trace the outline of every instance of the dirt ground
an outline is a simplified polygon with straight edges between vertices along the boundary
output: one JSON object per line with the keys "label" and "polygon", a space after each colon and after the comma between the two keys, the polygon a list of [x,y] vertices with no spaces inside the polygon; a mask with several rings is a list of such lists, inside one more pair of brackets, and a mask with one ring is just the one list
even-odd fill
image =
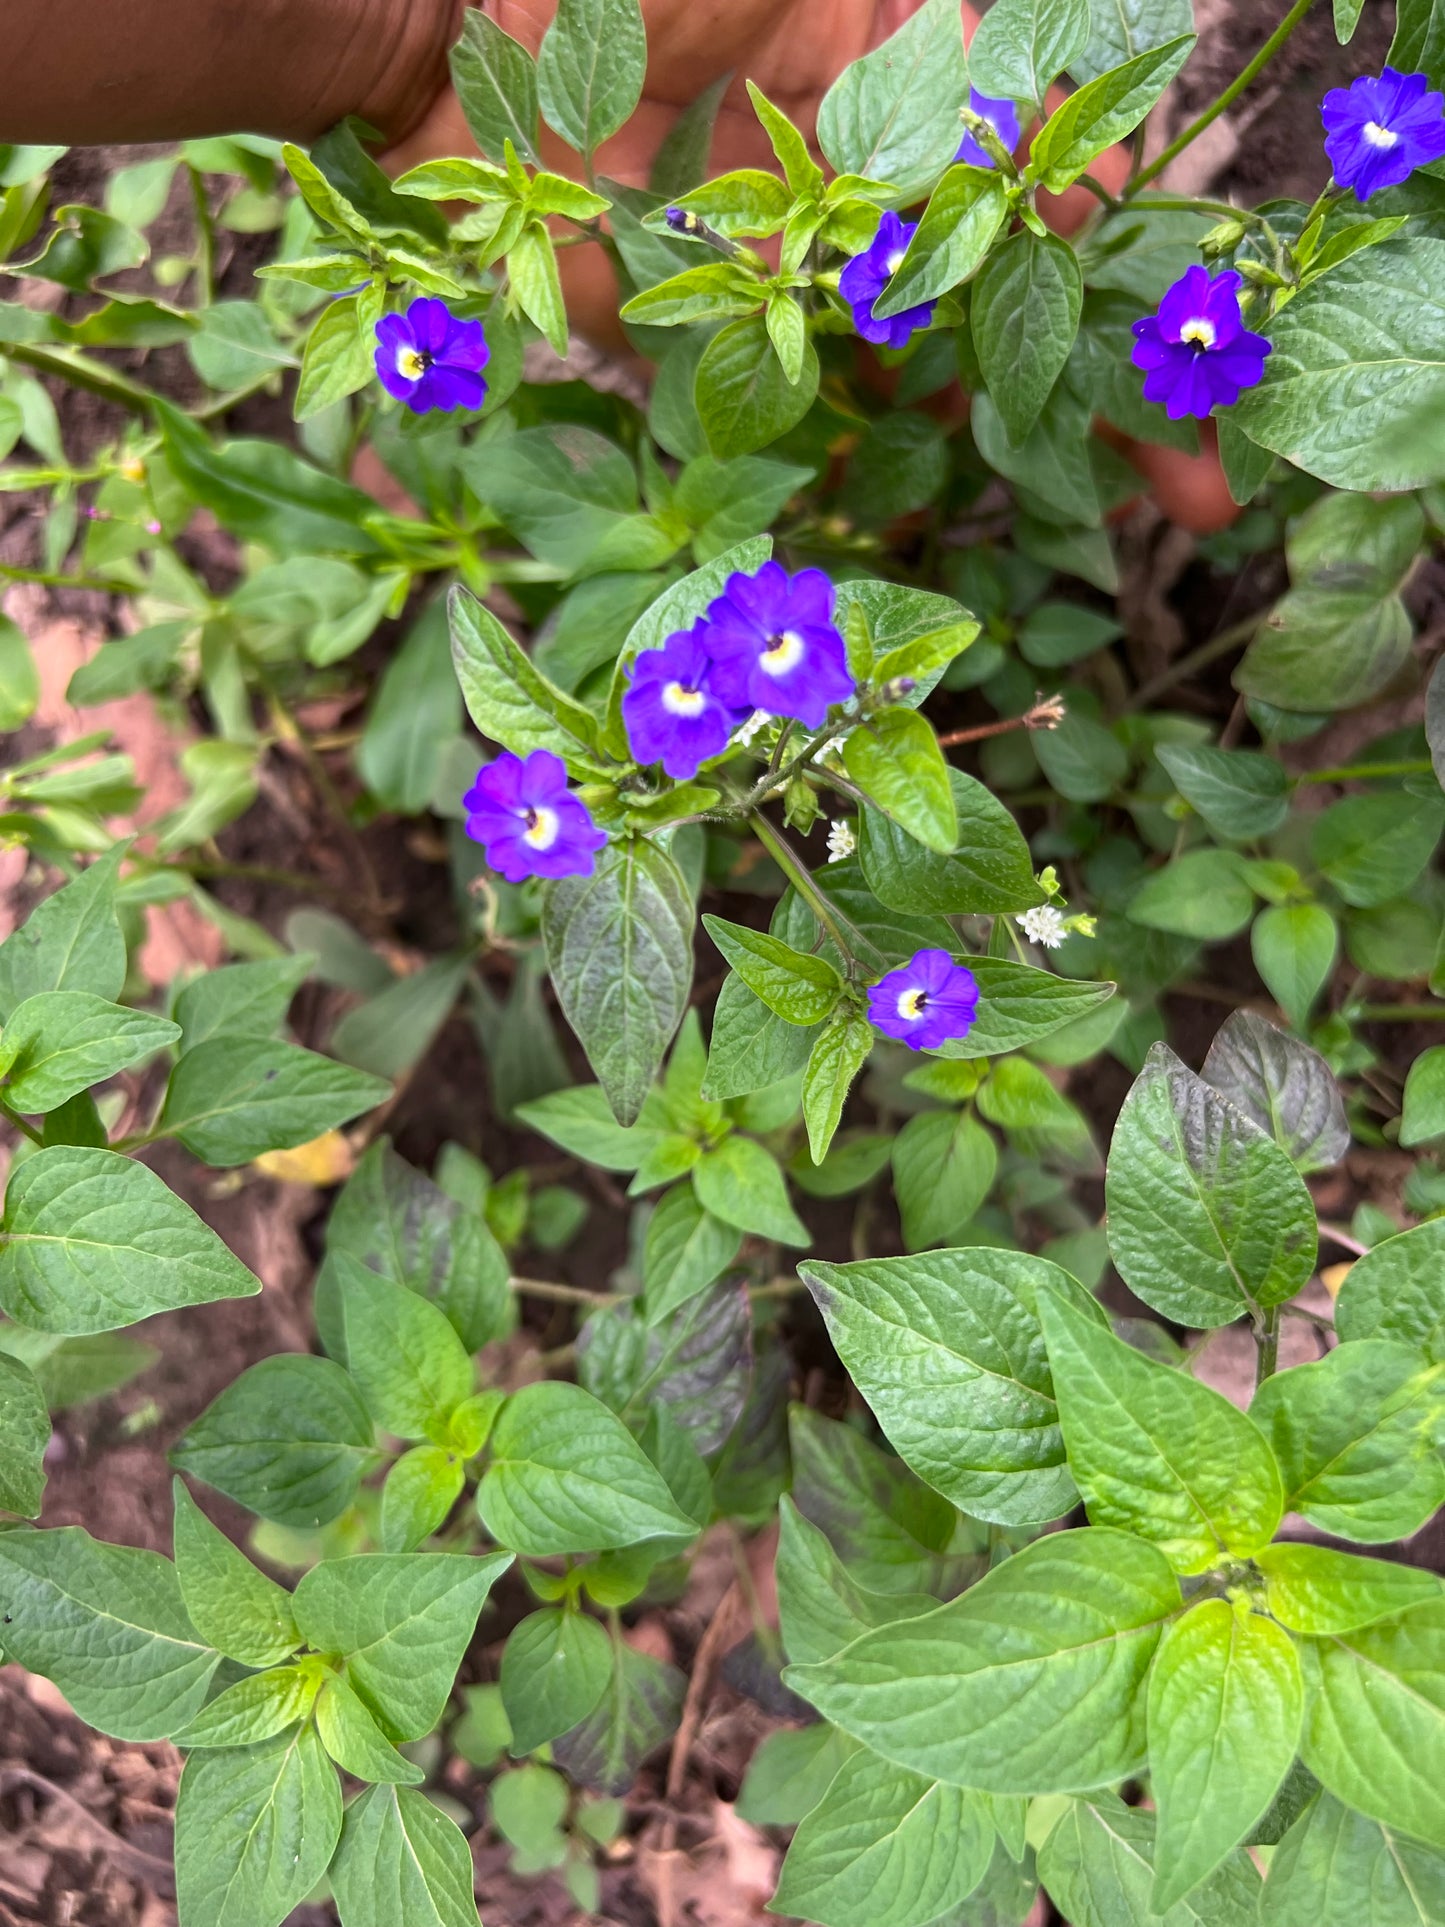
{"label": "dirt ground", "polygon": [[[648,1766],[630,1803],[629,1826],[604,1869],[601,1912],[581,1915],[555,1878],[517,1880],[483,1826],[473,1838],[479,1904],[488,1927],[575,1927],[586,1919],[623,1927],[739,1927],[762,1920],[784,1843],[740,1822],[730,1808],[750,1752],[775,1720],[720,1676],[738,1598],[730,1547],[720,1533],[706,1543],[680,1603],[645,1615],[630,1636],[695,1675],[681,1745]],[[159,1349],[157,1364],[118,1396],[60,1415],[51,1449],[44,1525],[82,1524],[114,1541],[169,1550],[169,1446],[220,1389],[261,1356],[310,1347],[309,1290],[330,1195],[252,1174],[204,1174],[180,1155],[159,1151],[154,1162],[264,1281],[260,1297],[164,1316],[140,1334]],[[175,1927],[169,1836],[180,1758],[169,1745],[132,1746],[91,1733],[46,1683],[0,1666],[0,1927]],[[1383,62],[1393,8],[1369,6],[1354,47],[1339,50],[1322,4],[1268,73],[1181,165],[1178,187],[1239,195],[1313,195],[1325,178],[1316,114],[1321,91]],[[1139,665],[1154,667],[1279,592],[1267,569],[1237,579],[1223,615],[1219,582],[1198,564],[1192,543],[1141,509],[1124,531],[1126,580],[1121,602]],[[498,1171],[551,1153],[478,1110],[485,1066],[465,1016],[456,1014],[385,1120],[402,1154],[426,1166],[447,1137],[473,1147]],[[228,860],[308,868],[327,889],[352,888],[352,853],[337,847],[305,768],[278,755],[267,769],[260,804],[222,840]],[[9,590],[2,604],[31,633],[46,672],[48,696],[20,754],[83,727],[61,697],[70,669],[118,619],[118,606],[80,591]],[[367,932],[420,955],[448,941],[450,909],[439,849],[414,827],[378,823],[365,836],[388,905],[387,928]],[[1256,0],[1196,0],[1202,43],[1175,89],[1160,140],[1189,120],[1258,44],[1267,26]],[[1172,1041],[1196,1064],[1224,1013],[1258,991],[1246,945],[1210,951],[1211,980],[1167,999]],[[104,719],[136,759],[153,815],[176,796],[175,743],[146,701],[133,698]],[[1342,1170],[1314,1183],[1322,1217],[1340,1225],[1365,1197],[1396,1211],[1408,1159],[1358,1150]],[[809,1308],[792,1307],[784,1329],[810,1397],[840,1401],[847,1393]],[[172,916],[155,921],[147,963],[160,983],[182,963],[215,961],[214,937],[198,920]],[[553,1273],[595,1287],[622,1255],[621,1215],[608,1211],[605,1180],[585,1246]],[[1344,763],[1363,736],[1419,716],[1413,696],[1393,715],[1376,708],[1365,725],[1347,716],[1297,751],[1301,762]],[[467,1664],[469,1680],[494,1678],[502,1640],[526,1605],[504,1584]],[[254,881],[217,883],[222,900],[278,932],[298,898]],[[1130,1079],[1107,1059],[1075,1091],[1105,1140]],[[1212,1339],[1205,1375],[1242,1400],[1248,1397],[1249,1340],[1227,1333]],[[34,564],[35,521],[24,499],[0,495],[0,561]],[[84,448],[114,427],[101,404],[70,389],[57,395],[71,448]],[[129,154],[68,156],[64,198],[96,198],[103,175]],[[1223,721],[1234,704],[1223,667],[1179,690],[1178,701]],[[1439,642],[1445,581],[1427,573],[1412,590],[1423,649]],[[530,1306],[519,1348],[544,1350],[571,1335],[566,1312]],[[26,906],[25,864],[0,854],[0,935]],[[484,1776],[453,1760],[445,1790],[481,1822]],[[328,993],[308,989],[297,1008],[302,1037],[329,1024]],[[1405,1555],[1445,1571],[1445,1534],[1437,1521]],[[198,561],[223,575],[234,565],[227,538],[201,532]],[[239,1539],[250,1522],[239,1509],[207,1491],[207,1511]],[[1396,1026],[1385,1042],[1400,1070],[1428,1039]],[[223,270],[239,288],[258,245],[237,236]],[[295,1927],[327,1927],[336,1917],[325,1903],[294,1914]],[[177,350],[160,372],[152,356],[148,378],[188,380]],[[751,1548],[754,1575],[766,1593],[770,1547]],[[841,1234],[824,1214],[816,1225],[825,1255]],[[263,401],[247,427],[279,430]],[[958,722],[975,720],[961,697]]]}

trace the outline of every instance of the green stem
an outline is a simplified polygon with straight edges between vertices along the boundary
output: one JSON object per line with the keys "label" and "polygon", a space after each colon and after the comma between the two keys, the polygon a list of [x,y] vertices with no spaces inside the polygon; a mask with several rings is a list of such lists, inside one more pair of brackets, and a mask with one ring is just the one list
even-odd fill
{"label": "green stem", "polygon": [[840,951],[851,963],[859,960],[843,936],[834,908],[817,888],[811,875],[758,808],[749,812],[749,819],[765,848],[774,859]]}
{"label": "green stem", "polygon": [[246,864],[201,858],[172,859],[161,863],[156,867],[178,870],[199,879],[237,879],[269,883],[303,894],[320,894],[346,901],[353,901],[355,892],[330,883],[324,879],[270,866]]}
{"label": "green stem", "polygon": [[37,1145],[43,1143],[43,1135],[30,1124],[4,1100],[0,1098],[0,1114],[17,1130]]}
{"label": "green stem", "polygon": [[1230,652],[1253,635],[1263,619],[1262,615],[1255,615],[1231,626],[1195,649],[1176,659],[1163,671],[1136,690],[1120,709],[1120,714],[1132,713],[1149,706],[1157,696],[1190,676],[1196,671]]}
{"label": "green stem", "polygon": [[1279,1330],[1279,1306],[1270,1306],[1263,1310],[1255,1330],[1255,1337],[1257,1349],[1256,1389],[1275,1373],[1278,1365]]}
{"label": "green stem", "polygon": [[72,349],[7,342],[3,351],[7,358],[59,377],[136,413],[144,413],[160,398],[151,389]]}
{"label": "green stem", "polygon": [[118,595],[134,595],[138,586],[133,582],[31,569],[0,562],[0,578],[14,582],[37,583],[45,586],[83,589]]}
{"label": "green stem", "polygon": [[1414,759],[1374,764],[1367,763],[1334,767],[1305,773],[1295,779],[1299,783],[1343,782],[1349,780],[1367,780],[1399,776],[1430,773],[1434,767],[1429,759]]}
{"label": "green stem", "polygon": [[1242,95],[1291,36],[1309,10],[1314,0],[1295,0],[1293,4],[1274,32],[1232,83],[1151,163],[1139,172],[1125,188],[1123,198],[1128,200],[1160,173]]}
{"label": "green stem", "polygon": [[521,1296],[526,1296],[554,1302],[581,1305],[593,1309],[618,1302],[619,1294],[604,1294],[558,1282],[532,1279],[527,1277],[511,1276],[508,1282],[511,1290]]}
{"label": "green stem", "polygon": [[1358,1007],[1353,1014],[1358,1022],[1398,1021],[1445,1021],[1445,1004],[1436,1005],[1414,1004],[1367,1004]]}

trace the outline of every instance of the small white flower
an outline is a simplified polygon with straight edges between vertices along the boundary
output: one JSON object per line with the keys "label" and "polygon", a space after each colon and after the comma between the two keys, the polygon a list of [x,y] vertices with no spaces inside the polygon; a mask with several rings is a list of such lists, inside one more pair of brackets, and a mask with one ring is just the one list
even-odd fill
{"label": "small white flower", "polygon": [[773,720],[772,714],[762,709],[755,709],[751,716],[746,719],[734,733],[733,742],[742,747],[749,746],[762,729]]}
{"label": "small white flower", "polygon": [[1065,935],[1065,923],[1060,911],[1052,905],[1044,905],[1029,909],[1016,918],[1028,939],[1048,949],[1059,948]]}
{"label": "small white flower", "polygon": [[850,731],[845,731],[834,735],[825,740],[813,753],[812,760],[815,764],[823,761],[830,753],[840,753]]}
{"label": "small white flower", "polygon": [[840,819],[831,823],[827,839],[828,861],[832,863],[844,860],[855,852],[857,845],[855,832],[848,821]]}

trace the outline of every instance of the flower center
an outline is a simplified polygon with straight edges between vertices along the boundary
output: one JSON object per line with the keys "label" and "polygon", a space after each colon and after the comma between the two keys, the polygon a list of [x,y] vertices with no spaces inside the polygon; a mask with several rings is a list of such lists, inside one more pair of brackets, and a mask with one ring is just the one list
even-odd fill
{"label": "flower center", "polygon": [[1372,120],[1364,123],[1361,132],[1366,143],[1378,149],[1387,150],[1394,147],[1400,138],[1397,133],[1378,122]]}
{"label": "flower center", "polygon": [[914,987],[906,990],[899,995],[896,1008],[898,1016],[909,1021],[916,1021],[923,1015],[927,1001],[927,994],[925,990]]}
{"label": "flower center", "polygon": [[890,276],[897,273],[906,255],[906,248],[897,248],[886,257],[885,265]]}
{"label": "flower center", "polygon": [[768,638],[768,645],[759,658],[760,667],[771,676],[780,677],[795,668],[805,654],[805,644],[802,636],[792,630]]}
{"label": "flower center", "polygon": [[664,708],[671,714],[686,718],[694,718],[702,714],[706,706],[707,698],[704,692],[673,680],[664,686],[661,699]]}
{"label": "flower center", "polygon": [[1207,350],[1215,346],[1216,332],[1214,324],[1204,317],[1196,317],[1185,323],[1180,330],[1180,341],[1193,344],[1198,350]]}
{"label": "flower center", "polygon": [[410,380],[419,380],[433,364],[433,358],[430,353],[413,347],[403,347],[398,350],[396,361],[397,371],[404,378]]}
{"label": "flower center", "polygon": [[536,806],[525,809],[526,828],[523,832],[523,838],[533,849],[544,851],[550,848],[556,840],[560,829],[560,818],[558,812],[545,806]]}

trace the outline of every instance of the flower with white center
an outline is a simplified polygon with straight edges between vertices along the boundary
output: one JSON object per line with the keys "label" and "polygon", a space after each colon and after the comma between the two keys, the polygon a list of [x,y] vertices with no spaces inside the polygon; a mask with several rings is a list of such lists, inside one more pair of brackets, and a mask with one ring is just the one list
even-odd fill
{"label": "flower with white center", "polygon": [[1066,934],[1064,919],[1059,910],[1051,905],[1042,905],[1030,909],[1018,916],[1017,920],[1027,937],[1044,948],[1053,949],[1060,947]]}
{"label": "flower with white center", "polygon": [[839,818],[831,823],[827,838],[828,862],[835,863],[849,857],[855,852],[857,845],[856,836],[850,822]]}

